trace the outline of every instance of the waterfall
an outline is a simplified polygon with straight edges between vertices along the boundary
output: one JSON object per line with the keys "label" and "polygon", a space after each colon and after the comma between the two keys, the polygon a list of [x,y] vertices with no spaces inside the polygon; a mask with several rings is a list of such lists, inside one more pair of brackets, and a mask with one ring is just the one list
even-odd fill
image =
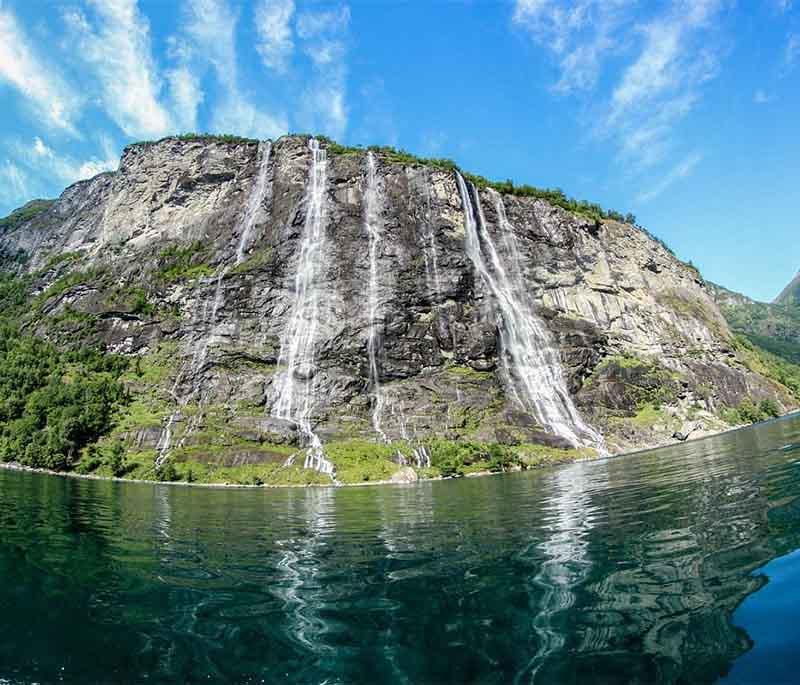
{"label": "waterfall", "polygon": [[441,285],[439,272],[438,257],[435,232],[431,222],[431,214],[432,216],[429,172],[426,168],[426,226],[424,234],[425,244],[423,250],[426,272],[426,277],[429,289],[432,283],[432,289],[435,296],[435,300],[437,304],[441,303]]}
{"label": "waterfall", "polygon": [[[533,311],[524,295],[526,286],[520,273],[509,275],[504,267],[485,222],[479,194],[471,183],[468,187],[461,174],[457,172],[456,177],[464,210],[467,253],[495,303],[501,347],[501,363],[506,377],[508,389],[522,410],[532,414],[545,429],[565,439],[574,446],[589,445],[602,448],[602,437],[584,422],[573,403],[566,386],[557,349],[546,328]],[[504,208],[498,207],[498,215],[505,217]],[[512,230],[506,218],[503,230]],[[503,205],[498,194],[497,205]]]}
{"label": "waterfall", "polygon": [[365,211],[364,216],[365,228],[369,238],[369,271],[368,304],[369,328],[367,347],[369,363],[369,376],[373,399],[372,426],[383,442],[388,442],[387,436],[381,427],[382,413],[385,401],[380,385],[379,371],[377,357],[380,345],[379,326],[382,322],[378,317],[378,252],[382,236],[380,221],[381,203],[378,187],[377,165],[374,154],[370,150],[367,154],[367,184],[364,196]]}
{"label": "waterfall", "polygon": [[325,233],[327,166],[326,152],[316,139],[309,139],[309,145],[312,155],[306,198],[306,214],[294,281],[294,299],[287,324],[282,335],[278,365],[285,370],[275,379],[277,399],[272,408],[272,416],[295,422],[309,443],[304,466],[335,477],[335,466],[325,457],[320,439],[313,430],[311,424],[312,402],[312,382],[315,371],[314,346],[319,320],[319,308],[323,285],[321,281]]}
{"label": "waterfall", "polygon": [[271,153],[271,142],[267,140],[259,143],[259,150],[260,159],[256,178],[251,188],[239,226],[240,241],[237,249],[236,260],[237,265],[244,261],[259,210],[267,193],[268,183],[267,185],[268,169]]}
{"label": "waterfall", "polygon": [[[271,149],[271,141],[261,141],[259,145],[260,162],[254,182],[251,186],[245,206],[237,225],[240,241],[237,249],[236,265],[243,261],[257,216],[258,210],[262,206],[267,190],[267,172]],[[181,406],[185,406],[197,392],[196,385],[188,397],[178,397],[178,387],[187,373],[194,378],[205,363],[208,352],[208,336],[205,336],[199,345],[195,349],[188,367],[184,364],[180,370],[171,391],[171,396]],[[219,310],[224,304],[223,280],[230,269],[229,265],[217,268],[210,320],[208,315],[209,303],[208,299],[204,299],[201,322],[213,328],[217,324]],[[180,412],[177,408],[170,416],[156,448],[158,453],[155,463],[157,469],[161,467],[168,457],[172,442],[172,429]]]}

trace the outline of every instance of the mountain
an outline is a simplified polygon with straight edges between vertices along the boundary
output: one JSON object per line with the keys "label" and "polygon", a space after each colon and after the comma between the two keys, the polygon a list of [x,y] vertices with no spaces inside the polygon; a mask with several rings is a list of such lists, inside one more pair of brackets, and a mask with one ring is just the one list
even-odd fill
{"label": "mountain", "polygon": [[796,408],[798,391],[759,349],[734,336],[701,276],[645,231],[591,205],[566,200],[560,192],[489,183],[442,160],[423,160],[386,148],[367,151],[298,135],[266,143],[230,137],[185,136],[126,147],[119,169],[70,186],[54,203],[40,203],[0,231],[5,340],[0,334],[0,384],[16,394],[0,418],[0,457],[30,464],[134,476],[241,482],[327,482],[334,473],[340,482],[455,474],[662,444],[699,423],[706,431]]}
{"label": "mountain", "polygon": [[734,332],[745,336],[753,343],[767,351],[794,364],[800,364],[800,305],[789,302],[772,304],[759,302],[715,284],[709,283],[710,292]]}
{"label": "mountain", "polygon": [[777,297],[774,302],[775,304],[792,305],[800,305],[800,272],[799,272]]}

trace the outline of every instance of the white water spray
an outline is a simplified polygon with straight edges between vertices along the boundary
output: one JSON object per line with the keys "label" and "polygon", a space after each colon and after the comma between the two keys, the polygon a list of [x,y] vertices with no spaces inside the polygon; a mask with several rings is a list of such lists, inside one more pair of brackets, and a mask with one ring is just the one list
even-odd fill
{"label": "white water spray", "polygon": [[320,302],[323,286],[321,281],[325,236],[327,165],[326,152],[315,139],[309,139],[312,156],[309,180],[306,195],[306,215],[294,281],[294,301],[282,337],[278,365],[285,370],[275,379],[277,399],[272,408],[272,416],[294,422],[304,435],[308,444],[304,466],[335,477],[335,466],[325,457],[320,439],[312,429],[311,420],[313,391],[312,382],[315,371],[315,339],[319,321]]}
{"label": "white water spray", "polygon": [[[271,141],[264,141],[259,144],[260,163],[256,177],[252,185],[242,214],[238,223],[238,231],[240,239],[236,257],[236,265],[243,261],[258,212],[268,192],[267,172],[271,149]],[[205,363],[208,353],[209,342],[207,334],[195,349],[189,365],[184,364],[180,370],[171,390],[171,396],[180,407],[188,404],[198,391],[196,384],[189,396],[179,397],[178,392],[180,383],[187,374],[194,378],[199,372]],[[223,280],[231,268],[227,266],[220,266],[217,271],[210,318],[208,317],[209,303],[207,297],[203,303],[201,323],[207,324],[213,329],[217,322],[219,311],[224,303]],[[172,443],[173,428],[181,409],[176,409],[170,416],[160,437],[156,448],[158,453],[154,467],[159,470],[168,457]]]}
{"label": "white water spray", "polygon": [[426,225],[424,235],[425,242],[423,250],[423,254],[426,270],[426,277],[429,289],[432,287],[437,305],[441,303],[441,285],[438,261],[438,253],[436,243],[436,238],[432,221],[431,195],[429,175],[429,171],[426,170],[426,182],[425,186],[426,194]]}
{"label": "white water spray", "polygon": [[237,249],[236,260],[237,265],[243,262],[252,237],[252,233],[259,211],[268,192],[268,170],[271,153],[271,141],[264,141],[259,144],[260,160],[255,180],[251,188],[239,226],[240,241]]}
{"label": "white water spray", "polygon": [[380,222],[381,200],[378,187],[377,165],[373,152],[367,152],[367,183],[364,196],[365,212],[364,216],[365,228],[369,238],[369,275],[368,298],[369,331],[367,345],[369,368],[370,385],[373,396],[372,422],[373,428],[383,442],[388,442],[387,436],[381,427],[381,422],[385,399],[381,389],[377,357],[379,348],[379,327],[383,320],[379,319],[378,286],[378,253],[382,237],[382,227]]}
{"label": "white water spray", "polygon": [[[568,392],[561,367],[558,352],[547,330],[523,296],[525,286],[519,273],[509,278],[486,226],[478,192],[472,185],[468,187],[461,174],[456,173],[457,181],[464,209],[467,253],[485,285],[496,302],[502,355],[502,363],[508,387],[521,409],[535,416],[545,429],[565,439],[574,446],[592,446],[602,449],[602,437],[582,420]],[[499,194],[497,200],[498,216],[506,217]],[[506,218],[505,223],[503,230],[512,230]]]}

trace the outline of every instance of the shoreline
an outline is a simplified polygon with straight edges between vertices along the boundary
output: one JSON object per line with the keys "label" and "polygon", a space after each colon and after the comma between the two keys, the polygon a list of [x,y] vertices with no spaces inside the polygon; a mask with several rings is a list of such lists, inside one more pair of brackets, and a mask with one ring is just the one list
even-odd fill
{"label": "shoreline", "polygon": [[[267,484],[258,485],[231,483],[201,483],[181,481],[164,481],[118,477],[100,476],[93,474],[82,474],[70,471],[57,471],[50,469],[26,466],[17,462],[0,462],[0,469],[70,478],[98,481],[220,489],[227,488],[256,490],[261,489],[302,488],[332,488],[382,486],[411,486],[421,483],[501,475],[521,472],[525,469],[516,467],[503,471],[480,471],[457,476],[420,477],[416,480],[410,482],[389,480],[369,481],[355,483]],[[698,442],[707,439],[800,415],[800,411],[793,411],[779,417],[749,425],[733,426],[723,430],[707,432],[697,437],[682,441],[677,440],[618,453],[591,457],[582,457],[542,464],[527,470],[537,470],[545,468],[558,467],[576,463],[601,461],[640,454],[659,449]]]}

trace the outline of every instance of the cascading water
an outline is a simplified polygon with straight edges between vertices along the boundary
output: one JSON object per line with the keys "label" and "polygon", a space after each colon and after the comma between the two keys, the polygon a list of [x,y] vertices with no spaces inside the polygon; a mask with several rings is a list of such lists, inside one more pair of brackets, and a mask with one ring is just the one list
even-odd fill
{"label": "cascading water", "polygon": [[[236,256],[236,265],[243,261],[258,214],[268,192],[267,173],[271,150],[271,141],[261,141],[259,145],[259,167],[237,227],[240,238]],[[189,364],[182,367],[172,387],[171,395],[179,406],[184,406],[194,397],[198,390],[196,384],[188,396],[180,397],[178,391],[181,382],[187,374],[193,377],[197,375],[207,359],[209,341],[207,334],[195,349]],[[213,328],[217,322],[219,310],[224,304],[223,280],[229,271],[229,266],[222,266],[217,269],[210,319],[208,315],[209,303],[207,298],[203,303],[201,322]],[[172,442],[173,425],[181,412],[178,408],[170,416],[159,440],[157,447],[158,456],[155,461],[155,467],[158,471],[168,457]]]}
{"label": "cascading water", "polygon": [[319,322],[319,309],[323,285],[321,281],[325,236],[327,161],[326,152],[316,139],[309,139],[312,156],[306,199],[306,215],[294,281],[294,299],[287,324],[282,335],[278,365],[285,370],[276,378],[275,391],[277,398],[272,407],[272,416],[294,422],[305,436],[308,446],[304,466],[329,475],[335,479],[335,467],[325,456],[320,439],[313,430],[311,424],[312,402],[312,381],[315,370],[315,337]]}
{"label": "cascading water", "polygon": [[423,250],[423,254],[426,270],[426,276],[429,288],[432,286],[433,293],[437,304],[441,303],[441,285],[438,261],[438,253],[436,243],[436,238],[432,222],[431,199],[431,194],[429,178],[429,171],[426,170],[426,182],[425,186],[426,198],[426,225],[424,235],[425,242]]}
{"label": "cascading water", "polygon": [[260,160],[257,174],[246,204],[240,223],[240,239],[236,255],[236,264],[243,262],[246,256],[246,252],[250,245],[253,229],[255,225],[259,210],[262,206],[269,189],[268,182],[268,170],[271,153],[271,142],[267,140],[259,143],[259,155]]}
{"label": "cascading water", "polygon": [[[485,285],[496,303],[504,372],[507,377],[507,385],[521,409],[535,416],[544,428],[565,439],[574,446],[589,445],[603,450],[601,436],[583,421],[568,392],[561,368],[559,356],[547,330],[523,296],[524,288],[519,272],[510,277],[505,269],[486,226],[479,195],[472,184],[468,185],[458,172],[456,177],[464,209],[467,253]],[[498,207],[498,214],[505,217],[504,208]],[[507,218],[503,230],[511,230]],[[502,205],[502,198],[498,196],[497,204]]]}
{"label": "cascading water", "polygon": [[381,427],[382,412],[385,403],[385,399],[381,389],[377,356],[380,344],[379,327],[382,322],[379,318],[378,287],[378,253],[382,236],[380,221],[380,199],[376,159],[372,152],[367,152],[367,183],[364,196],[365,212],[364,218],[366,231],[369,238],[369,275],[368,298],[369,329],[367,346],[369,365],[370,385],[373,396],[372,422],[373,428],[383,442],[388,442],[387,436]]}

